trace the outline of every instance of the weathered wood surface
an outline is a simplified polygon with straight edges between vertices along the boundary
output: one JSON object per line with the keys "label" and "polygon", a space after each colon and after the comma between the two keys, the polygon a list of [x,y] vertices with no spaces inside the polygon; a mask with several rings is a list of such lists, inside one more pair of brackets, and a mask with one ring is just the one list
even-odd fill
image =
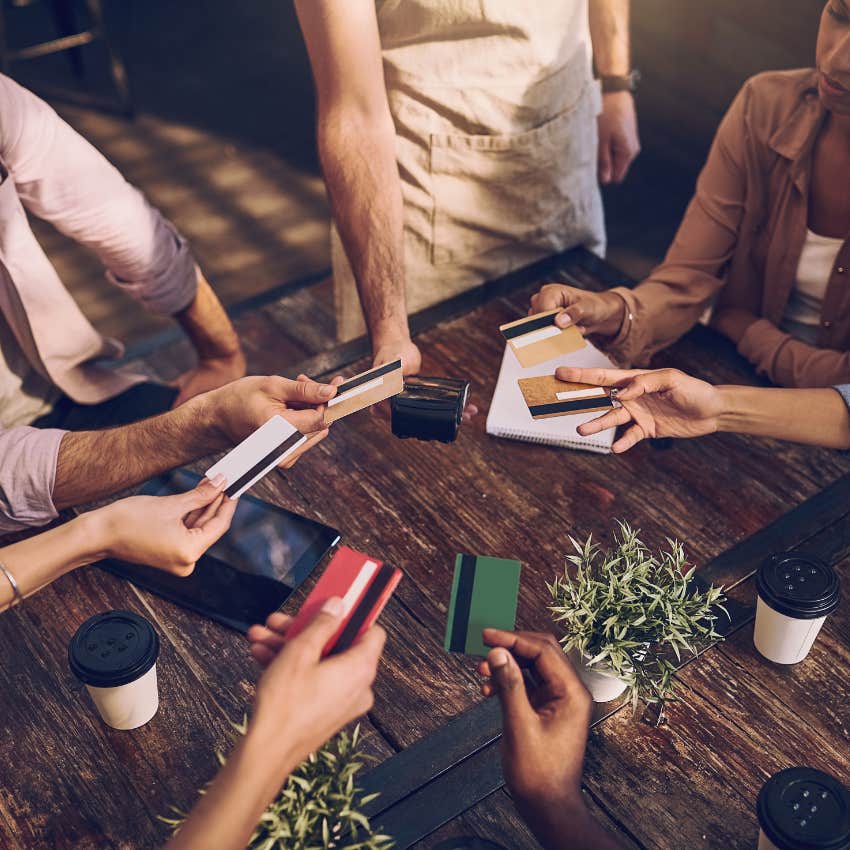
{"label": "weathered wood surface", "polygon": [[[850,455],[730,435],[681,442],[663,451],[647,443],[618,458],[499,440],[486,436],[483,427],[503,348],[497,325],[524,312],[535,283],[422,332],[423,373],[468,375],[482,413],[450,446],[392,439],[386,421],[364,412],[333,427],[330,437],[285,476],[275,473],[257,488],[260,495],[342,529],[344,542],[401,565],[407,575],[382,619],[390,637],[376,687],[377,703],[367,722],[374,754],[380,759],[414,743],[481,700],[472,660],[443,653],[442,638],[454,555],[461,550],[517,558],[524,563],[518,622],[524,628],[548,628],[545,582],[561,567],[570,535],[607,537],[617,517],[638,525],[650,545],[662,545],[668,534],[684,539],[693,562],[704,564],[850,472]],[[154,848],[168,832],[157,819],[172,803],[185,808],[215,769],[214,749],[226,747],[230,725],[249,705],[256,673],[241,636],[90,568],[68,576],[0,619],[0,645],[5,659],[0,676],[0,848]],[[597,813],[611,828],[623,827],[635,847],[750,847],[756,834],[753,804],[759,785],[774,769],[805,760],[847,777],[846,684],[840,679],[848,661],[849,621],[839,608],[807,661],[787,671],[767,664],[754,652],[746,627],[681,673],[684,701],[670,709],[670,726],[652,729],[623,711],[593,729],[585,785]],[[134,733],[113,732],[101,725],[67,667],[66,644],[82,619],[110,607],[128,607],[154,619],[163,639],[161,666],[162,709],[150,725]],[[278,340],[295,337],[303,316],[283,303],[236,318],[247,341],[251,371],[293,371]],[[469,832],[495,838],[511,849],[536,846],[499,790],[419,845],[430,850],[439,838]],[[731,348],[706,330],[698,330],[660,358],[715,381],[753,382],[752,373]],[[850,549],[841,511],[834,511],[820,542],[845,576]],[[154,364],[179,364],[179,343],[155,353]],[[597,285],[572,256],[567,270],[588,285]],[[295,610],[309,585],[285,606]],[[751,582],[737,591],[752,602]],[[344,369],[350,375],[366,365],[362,360]]]}

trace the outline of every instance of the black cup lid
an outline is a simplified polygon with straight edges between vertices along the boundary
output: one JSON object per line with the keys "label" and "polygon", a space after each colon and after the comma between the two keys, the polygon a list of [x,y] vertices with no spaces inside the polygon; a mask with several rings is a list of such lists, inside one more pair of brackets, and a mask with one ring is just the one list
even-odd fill
{"label": "black cup lid", "polygon": [[84,683],[97,687],[115,687],[129,683],[141,677],[153,667],[159,654],[159,637],[149,622],[144,618],[132,612],[116,610],[95,615],[80,625],[69,646],[69,665],[74,675]]}
{"label": "black cup lid", "polygon": [[835,571],[829,566],[816,558],[784,554],[771,556],[762,563],[756,577],[757,592],[765,603],[780,613],[800,619],[813,619],[827,615],[837,607],[839,600],[839,580]]}
{"label": "black cup lid", "polygon": [[838,780],[826,773],[812,768],[796,767],[780,771],[768,780],[762,788],[757,799],[757,814],[760,825],[765,834],[779,850],[845,850],[850,844],[850,794]]}

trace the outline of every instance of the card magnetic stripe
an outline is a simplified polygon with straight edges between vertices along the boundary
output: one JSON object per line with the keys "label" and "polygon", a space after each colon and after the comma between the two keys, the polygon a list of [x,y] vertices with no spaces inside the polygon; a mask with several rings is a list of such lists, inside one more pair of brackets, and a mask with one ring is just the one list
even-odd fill
{"label": "card magnetic stripe", "polygon": [[350,379],[337,387],[337,397],[363,384],[396,370],[401,367],[401,360],[397,360],[393,362],[361,374]]}
{"label": "card magnetic stripe", "polygon": [[331,654],[342,652],[349,648],[368,617],[372,613],[382,594],[393,577],[396,568],[389,564],[383,564],[378,573],[371,582],[357,607],[348,621],[332,649]]}
{"label": "card magnetic stripe", "polygon": [[462,554],[461,559],[455,604],[451,638],[449,647],[450,651],[463,653],[466,647],[477,561],[474,555]]}
{"label": "card magnetic stripe", "polygon": [[226,488],[225,492],[228,497],[231,497],[263,471],[276,460],[284,455],[300,441],[305,437],[301,432],[296,431],[259,461],[238,479],[232,483]]}
{"label": "card magnetic stripe", "polygon": [[529,406],[529,410],[532,416],[536,416],[553,413],[558,413],[574,411],[579,411],[601,407],[612,407],[613,404],[609,396],[600,396],[568,401]]}
{"label": "card magnetic stripe", "polygon": [[555,319],[557,312],[552,314],[535,318],[521,324],[506,328],[502,332],[505,338],[509,340],[526,334],[555,324]]}

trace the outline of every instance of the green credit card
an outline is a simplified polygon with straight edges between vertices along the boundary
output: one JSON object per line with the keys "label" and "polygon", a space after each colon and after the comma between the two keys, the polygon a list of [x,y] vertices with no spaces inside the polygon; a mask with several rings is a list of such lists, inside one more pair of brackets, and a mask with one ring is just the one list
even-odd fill
{"label": "green credit card", "polygon": [[482,631],[485,627],[511,631],[515,626],[521,564],[514,560],[463,554],[459,554],[456,559],[444,647],[447,651],[486,656],[489,651],[482,640]]}

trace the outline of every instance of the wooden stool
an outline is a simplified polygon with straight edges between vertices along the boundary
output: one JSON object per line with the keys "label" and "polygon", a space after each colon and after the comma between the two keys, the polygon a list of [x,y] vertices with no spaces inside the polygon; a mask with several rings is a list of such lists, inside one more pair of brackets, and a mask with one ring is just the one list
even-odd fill
{"label": "wooden stool", "polygon": [[133,108],[125,65],[120,53],[110,40],[105,24],[101,0],[84,0],[90,19],[90,27],[80,31],[76,24],[73,0],[48,0],[60,37],[24,47],[10,47],[7,42],[6,15],[8,7],[24,7],[34,5],[42,0],[0,0],[0,70],[7,74],[13,63],[42,57],[67,50],[72,70],[77,78],[82,79],[85,73],[81,47],[99,40],[103,42],[108,54],[110,74],[115,91],[115,97],[106,97],[90,92],[82,92],[59,86],[39,86],[40,92],[49,97],[132,116]]}

